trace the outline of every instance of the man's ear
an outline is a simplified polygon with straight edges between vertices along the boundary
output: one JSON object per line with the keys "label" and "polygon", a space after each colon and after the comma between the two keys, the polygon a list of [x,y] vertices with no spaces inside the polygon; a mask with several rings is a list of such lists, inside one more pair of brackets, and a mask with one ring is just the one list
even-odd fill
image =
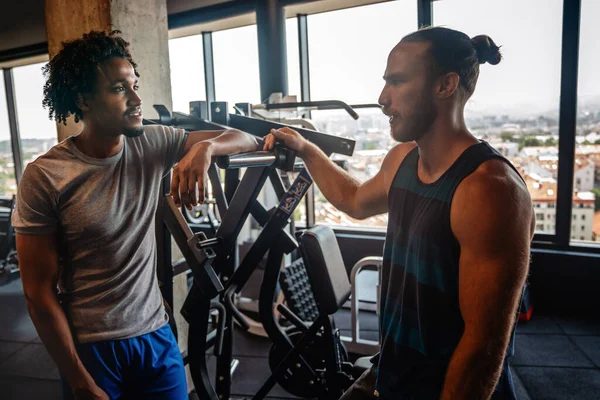
{"label": "man's ear", "polygon": [[440,78],[437,95],[441,99],[445,99],[451,97],[457,90],[460,83],[460,78],[456,72],[451,72],[444,75]]}
{"label": "man's ear", "polygon": [[77,103],[78,108],[82,110],[83,111],[89,111],[92,109],[91,108],[88,103],[86,96],[85,96],[82,94],[78,94],[78,98]]}

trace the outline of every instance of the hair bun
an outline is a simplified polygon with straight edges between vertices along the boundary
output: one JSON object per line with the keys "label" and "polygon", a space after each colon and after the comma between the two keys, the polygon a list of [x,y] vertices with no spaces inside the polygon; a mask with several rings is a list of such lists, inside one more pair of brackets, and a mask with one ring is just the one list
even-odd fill
{"label": "hair bun", "polygon": [[501,61],[502,57],[500,49],[489,36],[485,35],[479,35],[472,38],[471,41],[477,53],[478,59],[480,64],[488,63],[492,65],[496,65]]}

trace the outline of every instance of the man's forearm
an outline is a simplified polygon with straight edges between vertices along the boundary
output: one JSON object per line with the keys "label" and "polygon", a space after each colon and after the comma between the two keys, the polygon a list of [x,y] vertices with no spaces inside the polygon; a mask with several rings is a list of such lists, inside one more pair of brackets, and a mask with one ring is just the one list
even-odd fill
{"label": "man's forearm", "polygon": [[218,136],[198,143],[196,145],[209,144],[212,156],[229,155],[258,150],[258,142],[256,138],[251,135],[236,129],[228,129]]}
{"label": "man's forearm", "polygon": [[441,400],[465,400],[469,399],[486,400],[490,398],[495,388],[502,371],[502,367],[504,359],[505,348],[496,344],[488,347],[478,346],[473,346],[463,337],[456,349],[447,370],[446,376],[442,393]]}
{"label": "man's forearm", "polygon": [[77,353],[74,342],[66,316],[55,296],[53,299],[44,299],[44,301],[27,300],[27,306],[30,316],[39,335],[45,347],[63,375],[72,388],[83,387],[93,381],[93,379],[83,365]]}
{"label": "man's forearm", "polygon": [[302,154],[303,160],[314,181],[326,199],[339,210],[352,216],[356,213],[353,206],[356,192],[361,184],[352,177],[348,173],[338,166],[324,153],[315,144],[309,144]]}

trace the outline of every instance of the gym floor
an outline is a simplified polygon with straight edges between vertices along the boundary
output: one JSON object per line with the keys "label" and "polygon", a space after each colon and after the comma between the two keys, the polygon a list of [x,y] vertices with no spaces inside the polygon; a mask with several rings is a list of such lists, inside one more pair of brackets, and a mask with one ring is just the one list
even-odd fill
{"label": "gym floor", "polygon": [[[526,400],[574,399],[589,400],[600,398],[600,321],[565,320],[553,317],[535,316],[532,321],[519,324],[516,345],[516,353],[511,363],[519,399]],[[16,280],[0,287],[0,396],[3,400],[24,399],[61,399],[61,395],[58,371],[40,341],[27,312],[20,281]],[[269,346],[268,340],[251,336],[244,333],[236,333],[234,353],[240,364],[234,375],[233,393],[236,399],[253,395],[267,378],[269,373],[267,357]],[[364,337],[377,337],[377,319],[373,313],[364,312],[361,316],[361,326]],[[345,310],[336,315],[337,324],[344,335],[349,335],[350,321],[349,312]],[[289,399],[294,398],[277,386],[271,393],[270,399]]]}

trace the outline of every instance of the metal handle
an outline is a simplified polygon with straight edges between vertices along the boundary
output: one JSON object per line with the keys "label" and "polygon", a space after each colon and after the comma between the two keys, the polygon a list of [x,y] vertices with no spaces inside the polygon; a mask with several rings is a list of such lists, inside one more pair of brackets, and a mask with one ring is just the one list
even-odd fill
{"label": "metal handle", "polygon": [[223,169],[230,169],[254,167],[272,167],[287,171],[291,171],[294,169],[294,165],[296,158],[295,152],[284,147],[282,142],[275,143],[274,152],[261,151],[245,153],[228,156],[219,156],[216,161],[218,166]]}
{"label": "metal handle", "polygon": [[229,156],[221,156],[217,157],[217,165],[223,169],[234,169],[252,167],[267,167],[273,165],[277,159],[275,153],[264,151],[257,152],[253,152]]}
{"label": "metal handle", "polygon": [[342,109],[346,110],[351,117],[356,120],[360,117],[358,115],[351,106],[346,103],[342,101],[336,100],[328,100],[324,101],[312,101],[289,103],[281,103],[252,105],[254,109],[264,109],[268,110],[281,109],[285,109],[301,107],[314,107],[317,109],[321,110]]}
{"label": "metal handle", "polygon": [[241,312],[237,309],[233,303],[233,297],[235,294],[237,288],[234,284],[224,293],[224,301],[227,308],[231,313],[233,318],[239,323],[244,331],[248,331],[250,328],[250,326]]}
{"label": "metal handle", "polygon": [[224,306],[220,303],[216,302],[212,302],[210,306],[210,310],[215,309],[218,314],[218,325],[216,328],[216,334],[214,346],[214,355],[219,357],[222,353],[222,346],[225,328],[225,321],[226,311]]}

